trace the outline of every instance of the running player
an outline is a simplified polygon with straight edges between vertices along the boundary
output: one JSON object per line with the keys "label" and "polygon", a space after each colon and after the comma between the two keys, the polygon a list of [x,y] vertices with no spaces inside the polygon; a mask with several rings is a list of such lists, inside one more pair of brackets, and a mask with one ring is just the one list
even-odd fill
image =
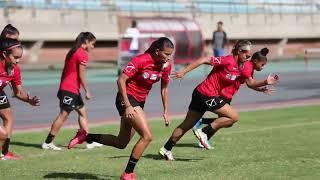
{"label": "running player", "polygon": [[148,94],[151,89],[153,84],[157,82],[161,79],[161,93],[164,111],[163,110],[163,115],[166,125],[169,125],[168,112],[168,91],[169,77],[171,70],[171,65],[169,60],[173,52],[174,46],[172,42],[168,38],[162,37],[152,43],[148,50],[144,54],[136,56],[130,61],[117,80],[119,91],[117,95],[115,104],[121,117],[120,131],[118,136],[107,134],[89,134],[87,135],[85,131],[78,132],[77,136],[70,141],[68,148],[72,148],[77,144],[84,142],[85,140],[89,140],[101,143],[105,145],[112,146],[121,149],[125,148],[135,133],[136,130],[140,136],[140,138],[133,148],[131,155],[125,170],[119,179],[128,180],[136,179],[136,174],[132,171],[134,171],[135,166],[152,139],[152,135],[143,108]]}
{"label": "running player", "polygon": [[20,34],[17,28],[16,28],[10,24],[7,24],[2,31],[0,36],[2,37],[0,38],[6,38],[17,39],[19,38],[19,34]]}
{"label": "running player", "polygon": [[[271,87],[266,86],[260,87],[256,87],[250,86],[251,82],[253,81],[253,77],[254,71],[261,71],[266,64],[267,62],[267,55],[269,51],[266,47],[254,53],[251,59],[251,61],[246,61],[242,70],[242,73],[245,74],[245,77],[250,77],[246,79],[240,77],[236,79],[236,83],[223,89],[221,92],[221,96],[230,104],[231,100],[232,102],[232,97],[236,94],[239,89],[241,85],[241,84],[246,83],[248,87],[256,91],[262,92],[268,94],[272,94],[276,90]],[[209,143],[209,139],[213,136],[212,132],[216,132],[218,130],[214,131],[210,131],[211,127],[207,127],[201,128],[202,124],[206,124],[210,125],[216,118],[201,118],[195,125],[193,128],[194,135],[198,135],[204,133],[206,134],[208,141],[204,144],[207,144],[207,148],[209,149],[213,149],[214,147]],[[200,148],[201,147],[204,148],[200,141],[198,144]]]}
{"label": "running player", "polygon": [[[230,127],[239,120],[238,112],[230,106],[226,100],[222,97],[220,93],[223,89],[236,83],[236,79],[242,75],[242,69],[245,61],[250,58],[251,42],[244,40],[236,43],[232,51],[232,55],[224,56],[220,57],[202,58],[192,63],[182,70],[175,74],[175,78],[182,78],[185,74],[194,69],[202,64],[209,64],[213,66],[213,69],[205,80],[197,86],[193,92],[191,101],[188,112],[185,119],[174,131],[169,139],[164,146],[160,149],[159,154],[168,160],[174,160],[173,156],[171,151],[173,147],[185,133],[193,127],[206,111],[211,111],[221,116],[213,122],[220,128],[225,127]],[[269,84],[273,84],[275,80],[271,76],[270,81],[254,81],[249,85],[255,88]],[[204,145],[204,140],[200,139],[202,144],[207,148],[207,145]],[[212,127],[210,130],[215,131]]]}
{"label": "running player", "polygon": [[18,65],[19,60],[22,56],[23,50],[21,45],[19,41],[15,39],[5,38],[0,40],[0,101],[0,116],[3,121],[3,126],[0,125],[0,145],[4,145],[2,147],[1,160],[16,160],[21,159],[10,151],[9,152],[10,137],[12,133],[13,127],[13,113],[7,96],[4,90],[7,84],[11,83],[15,97],[22,101],[26,102],[33,106],[38,106],[40,102],[39,98],[35,96],[33,97],[23,91],[22,86],[21,76],[20,69]]}
{"label": "running player", "polygon": [[[19,38],[19,34],[20,34],[17,28],[16,28],[10,24],[7,24],[2,31],[0,36],[2,39],[9,38],[13,39],[17,39]],[[6,154],[8,152],[8,148],[10,143],[10,139],[11,133],[9,133],[7,139],[3,142],[5,142],[3,145],[1,154]],[[12,91],[13,97],[14,95],[13,89],[11,83],[6,84],[9,86]]]}
{"label": "running player", "polygon": [[[58,115],[52,125],[49,133],[45,141],[42,145],[42,149],[57,150],[61,150],[61,148],[56,146],[53,142],[54,138],[57,134],[59,130],[67,119],[71,111],[75,110],[78,114],[78,118],[80,129],[87,132],[89,131],[87,113],[80,92],[80,86],[82,86],[85,92],[85,97],[88,101],[91,97],[91,94],[88,87],[86,79],[86,67],[88,60],[88,52],[92,50],[96,41],[95,36],[90,32],[81,32],[77,37],[72,47],[67,54],[65,59],[65,63],[61,78],[60,86],[57,95],[60,101],[60,111]],[[87,141],[87,148],[91,149],[96,146],[101,146],[91,141]]]}

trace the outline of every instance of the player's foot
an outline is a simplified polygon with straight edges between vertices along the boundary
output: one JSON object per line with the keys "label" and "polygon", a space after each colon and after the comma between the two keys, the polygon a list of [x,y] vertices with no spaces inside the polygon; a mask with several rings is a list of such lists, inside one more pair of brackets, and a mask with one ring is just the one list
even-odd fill
{"label": "player's foot", "polygon": [[74,138],[71,139],[68,145],[68,149],[70,149],[74,147],[78,144],[82,144],[85,140],[87,135],[87,132],[83,129],[79,129],[77,133],[74,137]]}
{"label": "player's foot", "polygon": [[101,147],[104,145],[96,142],[92,142],[92,143],[89,144],[89,143],[86,144],[86,148],[88,149],[92,149],[97,147]]}
{"label": "player's foot", "polygon": [[1,157],[1,160],[19,160],[22,159],[18,156],[14,154],[10,151],[9,152]]}
{"label": "player's foot", "polygon": [[[195,145],[200,148],[205,148],[201,143],[199,140],[198,143]],[[212,144],[209,143],[211,142],[208,142],[209,146],[208,145],[209,149],[214,149],[214,145]]]}
{"label": "player's foot", "polygon": [[130,173],[123,172],[123,173],[120,178],[120,180],[136,180],[137,178],[135,173],[134,172]]}
{"label": "player's foot", "polygon": [[61,148],[56,146],[56,145],[51,142],[52,143],[45,143],[45,141],[42,145],[42,149],[49,150],[60,151],[61,149]]}
{"label": "player's foot", "polygon": [[197,129],[193,131],[195,135],[199,141],[204,147],[204,148],[210,150],[208,149],[212,149],[212,147],[209,142],[206,134],[204,133],[203,133],[201,129]]}
{"label": "player's foot", "polygon": [[174,161],[175,160],[171,151],[167,150],[163,147],[159,150],[159,154],[167,160],[172,161]]}

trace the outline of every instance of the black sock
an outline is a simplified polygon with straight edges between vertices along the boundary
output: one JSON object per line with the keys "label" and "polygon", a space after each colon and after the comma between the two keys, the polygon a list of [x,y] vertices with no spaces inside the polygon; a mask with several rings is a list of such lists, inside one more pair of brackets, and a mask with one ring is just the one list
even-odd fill
{"label": "black sock", "polygon": [[87,143],[91,144],[92,142],[96,142],[100,143],[102,134],[88,134],[86,140]]}
{"label": "black sock", "polygon": [[202,120],[201,120],[203,124],[210,124],[215,120],[218,118],[202,118]]}
{"label": "black sock", "polygon": [[125,170],[126,173],[132,173],[135,167],[135,166],[137,163],[139,159],[135,159],[135,158],[131,156],[133,155],[131,155]]}
{"label": "black sock", "polygon": [[173,147],[173,145],[174,147],[176,143],[174,142],[173,141],[170,137],[169,139],[164,146],[165,149],[169,151],[171,151]]}
{"label": "black sock", "polygon": [[10,138],[7,138],[4,143],[2,147],[2,154],[5,155],[9,152],[9,150]]}
{"label": "black sock", "polygon": [[55,136],[56,135],[51,135],[53,134],[49,133],[45,141],[45,143],[49,144],[50,143],[52,142]]}
{"label": "black sock", "polygon": [[207,126],[203,128],[202,127],[202,132],[206,134],[209,140],[215,133],[217,131],[213,129],[211,125],[209,125]]}

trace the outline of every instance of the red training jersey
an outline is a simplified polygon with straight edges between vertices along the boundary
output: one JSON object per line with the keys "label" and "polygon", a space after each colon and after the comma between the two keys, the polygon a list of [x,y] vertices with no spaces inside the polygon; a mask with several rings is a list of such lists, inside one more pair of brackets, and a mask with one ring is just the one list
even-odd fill
{"label": "red training jersey", "polygon": [[129,78],[126,85],[127,94],[132,96],[138,101],[143,103],[146,99],[148,94],[152,87],[152,85],[160,80],[167,84],[169,83],[169,78],[171,71],[171,64],[168,62],[164,64],[157,64],[156,62],[149,53],[145,53],[135,57],[131,60],[123,71]]}
{"label": "red training jersey", "polygon": [[86,66],[88,61],[88,53],[81,47],[77,49],[71,57],[70,59],[66,59],[65,61],[64,68],[62,73],[60,85],[59,89],[61,90],[65,90],[73,93],[78,94],[80,93],[80,81],[79,66],[80,64]]}
{"label": "red training jersey", "polygon": [[4,91],[3,90],[9,82],[10,83],[14,86],[17,86],[22,84],[21,76],[21,72],[19,66],[17,65],[15,65],[13,69],[9,70],[7,70],[5,69],[4,60],[1,60],[0,63],[0,91]]}
{"label": "red training jersey", "polygon": [[221,94],[222,89],[236,83],[236,79],[241,75],[241,71],[237,63],[237,62],[232,55],[227,55],[229,56],[215,57],[211,57],[211,61],[210,62],[213,67],[213,68],[210,73],[204,81],[197,86],[197,90],[202,94],[209,97],[214,96],[220,96]]}
{"label": "red training jersey", "polygon": [[251,77],[252,79],[253,77],[254,69],[252,61],[246,61],[243,65],[243,67],[241,71],[241,76],[240,76],[237,78],[235,83],[229,86],[224,88],[221,92],[221,96],[222,96],[228,100],[230,100],[230,101],[240,88],[241,84],[245,83],[245,80]]}

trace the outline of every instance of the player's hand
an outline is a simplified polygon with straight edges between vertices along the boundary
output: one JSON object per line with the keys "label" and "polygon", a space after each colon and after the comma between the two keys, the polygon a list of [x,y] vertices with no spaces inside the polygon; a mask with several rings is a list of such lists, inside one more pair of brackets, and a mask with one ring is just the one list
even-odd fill
{"label": "player's hand", "polygon": [[177,71],[172,74],[171,75],[172,78],[176,79],[180,79],[184,77],[185,73],[182,71]]}
{"label": "player's hand", "polygon": [[134,118],[135,114],[135,112],[134,108],[130,105],[131,106],[126,107],[125,112],[125,117],[130,119]]}
{"label": "player's hand", "polygon": [[170,122],[169,118],[166,112],[165,114],[164,112],[163,117],[165,122],[165,126],[169,126]]}
{"label": "player's hand", "polygon": [[90,91],[86,91],[85,96],[86,100],[90,100],[92,97]]}
{"label": "player's hand", "polygon": [[28,103],[33,106],[40,106],[40,100],[37,96],[33,96],[31,99],[30,94],[28,91],[27,95],[28,99]]}
{"label": "player's hand", "polygon": [[267,84],[269,85],[273,85],[278,83],[279,81],[279,76],[275,74],[271,74],[273,73],[269,74],[268,78],[267,79]]}
{"label": "player's hand", "polygon": [[268,95],[274,95],[276,91],[276,89],[272,86],[269,87],[265,86],[266,87],[262,87],[261,90],[262,92]]}

